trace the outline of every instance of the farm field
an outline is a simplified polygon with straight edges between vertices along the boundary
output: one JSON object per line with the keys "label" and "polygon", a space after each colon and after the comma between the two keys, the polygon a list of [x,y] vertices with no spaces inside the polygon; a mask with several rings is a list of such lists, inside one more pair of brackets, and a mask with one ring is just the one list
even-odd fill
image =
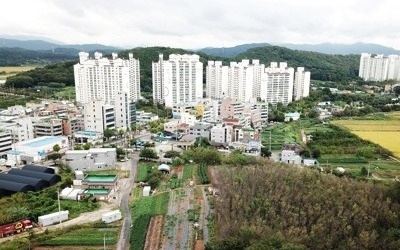
{"label": "farm field", "polygon": [[[198,165],[191,164],[183,166],[172,167],[170,174],[166,175],[158,185],[155,193],[148,197],[141,197],[142,188],[136,188],[134,192],[135,199],[132,203],[132,216],[131,249],[192,249],[198,241],[207,241],[209,236],[206,219],[210,213],[206,195],[203,195],[202,190],[207,187],[202,185],[209,182],[208,169],[205,165]],[[154,163],[140,162],[136,182],[145,181],[149,169],[152,169]],[[194,180],[203,186],[190,186],[189,180]],[[199,229],[193,227],[195,222],[199,223]]]}
{"label": "farm field", "polygon": [[31,70],[37,67],[35,66],[9,66],[5,67],[0,67],[0,80],[2,80],[6,79],[6,78],[17,74],[18,73]]}
{"label": "farm field", "polygon": [[[400,140],[400,120],[396,119],[389,120],[341,120],[333,121],[330,123],[344,127],[350,130],[355,134],[361,138],[375,143],[380,145],[393,153],[396,157],[400,158],[400,144],[398,143]],[[396,114],[393,114],[395,118]],[[396,113],[399,115],[400,113]]]}

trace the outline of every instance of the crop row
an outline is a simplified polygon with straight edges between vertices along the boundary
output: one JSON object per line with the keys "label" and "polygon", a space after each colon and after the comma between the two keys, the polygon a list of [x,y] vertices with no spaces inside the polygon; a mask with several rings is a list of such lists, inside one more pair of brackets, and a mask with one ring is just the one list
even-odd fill
{"label": "crop row", "polygon": [[208,169],[206,165],[202,164],[197,167],[197,174],[198,180],[197,182],[201,184],[209,184],[209,179],[207,171]]}
{"label": "crop row", "polygon": [[102,237],[86,237],[66,236],[67,237],[61,236],[63,237],[57,237],[50,240],[44,242],[39,245],[44,246],[52,246],[73,245],[103,245],[105,240],[106,245],[113,245],[117,243],[117,240],[115,236],[111,238],[106,236],[105,239],[102,235]]}
{"label": "crop row", "polygon": [[147,214],[146,215],[142,215],[138,217],[133,221],[131,235],[131,249],[143,249],[146,237],[147,229],[150,222],[151,216]]}

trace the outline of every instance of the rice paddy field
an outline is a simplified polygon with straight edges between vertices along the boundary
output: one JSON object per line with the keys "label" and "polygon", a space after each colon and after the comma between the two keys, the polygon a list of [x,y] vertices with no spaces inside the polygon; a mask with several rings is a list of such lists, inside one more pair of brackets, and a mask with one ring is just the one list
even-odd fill
{"label": "rice paddy field", "polygon": [[354,120],[356,119],[348,120],[338,120],[330,122],[336,125],[342,126],[350,130],[361,138],[378,144],[392,152],[398,158],[400,158],[400,112],[397,112],[388,114],[388,120]]}
{"label": "rice paddy field", "polygon": [[15,75],[18,73],[31,70],[37,67],[35,66],[7,66],[5,67],[0,67],[0,80],[4,80],[8,77]]}

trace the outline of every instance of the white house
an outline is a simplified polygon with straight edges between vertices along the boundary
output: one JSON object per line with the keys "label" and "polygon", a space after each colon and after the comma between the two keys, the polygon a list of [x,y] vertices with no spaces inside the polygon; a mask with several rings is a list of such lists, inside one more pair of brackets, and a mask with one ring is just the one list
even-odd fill
{"label": "white house", "polygon": [[294,150],[282,150],[280,160],[281,162],[289,164],[301,164],[302,161],[301,156],[297,155]]}

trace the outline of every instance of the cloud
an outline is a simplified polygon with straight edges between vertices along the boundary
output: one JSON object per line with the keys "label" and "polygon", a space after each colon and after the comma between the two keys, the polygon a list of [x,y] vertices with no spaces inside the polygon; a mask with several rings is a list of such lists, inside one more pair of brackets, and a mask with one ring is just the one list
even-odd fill
{"label": "cloud", "polygon": [[188,48],[197,48],[209,46],[232,46],[243,43],[256,42],[283,43],[317,43],[330,42],[335,43],[374,42],[400,48],[399,40],[400,30],[396,27],[400,20],[398,13],[397,1],[391,0],[372,1],[350,0],[324,1],[304,0],[258,0],[238,1],[206,0],[202,1],[176,0],[163,1],[159,0],[140,1],[122,0],[117,1],[101,0],[63,0],[43,1],[14,0],[9,2],[0,19],[0,34],[15,35],[34,35],[47,37],[67,43],[101,43],[109,45],[130,47],[155,45]]}

